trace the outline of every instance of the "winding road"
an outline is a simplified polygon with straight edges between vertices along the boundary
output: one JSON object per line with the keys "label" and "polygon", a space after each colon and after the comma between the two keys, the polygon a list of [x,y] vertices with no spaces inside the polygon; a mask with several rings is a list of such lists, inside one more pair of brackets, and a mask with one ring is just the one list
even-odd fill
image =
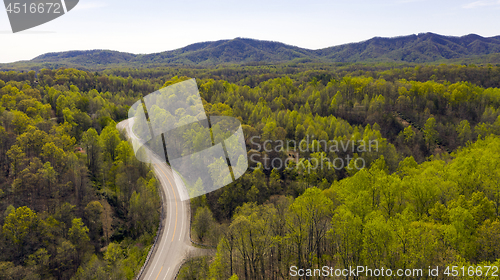
{"label": "winding road", "polygon": [[[190,207],[189,200],[182,201],[181,195],[185,195],[185,187],[180,180],[175,180],[176,175],[166,163],[152,163],[154,171],[161,184],[161,191],[164,213],[161,223],[161,227],[158,232],[158,238],[149,259],[145,265],[142,273],[138,279],[147,280],[159,280],[174,279],[180,267],[185,259],[189,256],[203,255],[205,250],[193,247],[190,238]],[[125,130],[128,137],[137,138],[130,129],[134,119],[127,119],[117,124],[118,130]],[[154,156],[150,150],[148,152],[150,156]]]}

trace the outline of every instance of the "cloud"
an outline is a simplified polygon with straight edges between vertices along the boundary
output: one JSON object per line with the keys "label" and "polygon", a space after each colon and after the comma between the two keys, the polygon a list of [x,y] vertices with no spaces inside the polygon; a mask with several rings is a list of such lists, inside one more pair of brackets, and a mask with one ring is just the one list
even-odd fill
{"label": "cloud", "polygon": [[75,12],[77,10],[86,10],[102,8],[108,6],[107,4],[100,2],[79,2],[75,8],[74,7]]}
{"label": "cloud", "polygon": [[428,1],[426,0],[399,0],[395,3],[402,4],[406,4],[410,3],[423,2]]}
{"label": "cloud", "polygon": [[495,1],[491,1],[482,0],[478,1],[472,2],[471,3],[461,6],[466,9],[469,9],[481,7],[496,6],[500,6],[500,0]]}

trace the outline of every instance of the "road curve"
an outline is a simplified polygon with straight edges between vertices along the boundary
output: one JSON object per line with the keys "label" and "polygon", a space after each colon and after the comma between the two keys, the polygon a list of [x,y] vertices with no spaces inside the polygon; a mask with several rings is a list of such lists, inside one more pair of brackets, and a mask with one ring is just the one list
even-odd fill
{"label": "road curve", "polygon": [[[162,193],[161,193],[164,212],[162,226],[159,231],[157,242],[148,262],[145,266],[140,278],[142,280],[161,280],[174,279],[184,259],[190,255],[201,255],[203,250],[196,248],[191,245],[190,234],[190,207],[189,200],[181,201],[181,193],[185,192],[185,186],[175,183],[174,174],[170,167],[165,163],[153,163],[152,166],[161,186]],[[118,130],[125,130],[128,137],[136,138],[129,126],[129,122],[133,122],[133,119],[127,119],[117,124]]]}

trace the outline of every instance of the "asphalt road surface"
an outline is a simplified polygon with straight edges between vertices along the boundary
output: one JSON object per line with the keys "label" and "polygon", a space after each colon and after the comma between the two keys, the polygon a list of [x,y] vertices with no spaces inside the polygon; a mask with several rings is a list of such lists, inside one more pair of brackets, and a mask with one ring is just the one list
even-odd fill
{"label": "asphalt road surface", "polygon": [[[140,278],[144,280],[159,280],[174,279],[184,259],[189,256],[193,256],[203,254],[205,250],[196,248],[191,245],[190,236],[190,209],[189,200],[181,201],[181,195],[185,195],[185,186],[174,179],[174,174],[170,167],[165,163],[152,163],[155,173],[161,184],[162,192],[162,198],[164,210],[164,218],[157,242],[156,246]],[[127,122],[133,122],[133,119],[128,119],[117,124],[117,128],[121,130],[125,130],[129,137],[136,138],[130,129]]]}

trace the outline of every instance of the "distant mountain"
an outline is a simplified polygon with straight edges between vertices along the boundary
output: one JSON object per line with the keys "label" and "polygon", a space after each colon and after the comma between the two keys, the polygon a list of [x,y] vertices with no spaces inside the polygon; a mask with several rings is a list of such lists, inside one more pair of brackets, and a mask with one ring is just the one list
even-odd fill
{"label": "distant mountain", "polygon": [[277,42],[265,41],[251,39],[237,38],[232,40],[222,40],[218,41],[193,44],[180,49],[159,53],[144,55],[136,57],[132,62],[139,63],[156,63],[177,64],[204,65],[230,63],[269,62],[271,63],[288,62],[300,58],[309,58],[315,56],[314,51],[292,46]]}
{"label": "distant mountain", "polygon": [[472,34],[460,37],[443,36],[431,33],[413,35],[391,38],[386,38],[376,37],[360,43],[355,43],[332,47],[316,51],[317,55],[329,61],[346,62],[375,61],[394,61],[423,63],[444,60],[466,58],[472,56],[486,55],[500,52],[500,36],[487,38]]}
{"label": "distant mountain", "polygon": [[460,37],[445,36],[431,33],[388,38],[377,37],[361,42],[342,45],[316,50],[310,50],[277,42],[240,38],[210,42],[195,43],[179,49],[157,53],[139,55],[115,51],[104,50],[74,51],[44,54],[28,61],[0,65],[0,69],[33,68],[39,68],[43,67],[54,68],[63,66],[87,69],[99,69],[120,66],[132,67],[178,65],[207,66],[225,64],[280,63],[307,62],[322,62],[326,63],[343,62],[399,62],[422,63],[468,60],[483,60],[494,59],[497,63],[500,50],[500,36],[486,38],[473,34]]}
{"label": "distant mountain", "polygon": [[90,50],[88,51],[71,51],[55,53],[47,53],[39,56],[31,60],[31,62],[46,63],[57,63],[66,62],[71,64],[75,64],[84,66],[101,65],[127,63],[137,55],[123,52],[104,50]]}

